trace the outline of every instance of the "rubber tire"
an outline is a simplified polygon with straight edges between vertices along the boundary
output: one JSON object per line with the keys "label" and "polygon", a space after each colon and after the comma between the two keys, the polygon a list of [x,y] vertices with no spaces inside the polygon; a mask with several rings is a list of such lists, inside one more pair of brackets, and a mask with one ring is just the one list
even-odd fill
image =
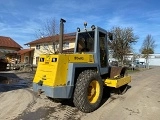
{"label": "rubber tire", "polygon": [[[74,93],[73,100],[74,105],[81,111],[87,113],[93,112],[95,110],[99,107],[102,99],[103,91],[103,84],[102,80],[100,76],[96,71],[92,70],[85,70],[81,72],[78,77],[77,80],[75,87]],[[93,80],[97,80],[98,84],[99,82],[100,87],[100,91],[98,100],[94,103],[90,103],[88,100],[88,91],[89,85]]]}

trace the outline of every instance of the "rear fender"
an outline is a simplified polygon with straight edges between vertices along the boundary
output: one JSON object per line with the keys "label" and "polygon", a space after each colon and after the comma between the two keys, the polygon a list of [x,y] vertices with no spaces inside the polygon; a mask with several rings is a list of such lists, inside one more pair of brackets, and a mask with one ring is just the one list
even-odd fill
{"label": "rear fender", "polygon": [[67,84],[68,86],[72,86],[73,88],[71,92],[70,90],[70,96],[74,95],[73,94],[73,93],[77,79],[79,74],[83,71],[88,69],[92,69],[97,70],[98,74],[99,73],[98,66],[97,64],[81,64],[73,63],[69,63],[68,71]]}
{"label": "rear fender", "polygon": [[127,68],[126,67],[122,67],[112,66],[111,68],[110,66],[109,73],[110,76],[108,77],[111,78],[111,79],[117,76],[125,77],[123,76],[125,75]]}

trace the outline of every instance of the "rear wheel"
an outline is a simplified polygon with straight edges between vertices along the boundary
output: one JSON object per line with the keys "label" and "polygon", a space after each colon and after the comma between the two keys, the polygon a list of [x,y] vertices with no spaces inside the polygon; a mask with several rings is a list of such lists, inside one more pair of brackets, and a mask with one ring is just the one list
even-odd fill
{"label": "rear wheel", "polygon": [[83,71],[83,72],[79,74],[75,88],[73,99],[73,102],[76,107],[83,112],[91,112],[97,109],[100,105],[101,99],[102,99],[103,91],[103,87],[102,80],[99,74],[93,70],[87,70]]}

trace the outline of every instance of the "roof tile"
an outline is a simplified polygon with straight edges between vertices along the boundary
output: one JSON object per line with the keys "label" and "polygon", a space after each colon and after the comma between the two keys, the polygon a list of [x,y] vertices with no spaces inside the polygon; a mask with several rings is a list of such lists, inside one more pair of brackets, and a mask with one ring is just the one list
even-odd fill
{"label": "roof tile", "polygon": [[[59,41],[59,35],[54,35],[56,36],[51,36],[38,39],[25,44],[26,45],[36,44],[50,42],[55,41]],[[63,41],[71,40],[75,40],[76,37],[75,36],[76,33],[71,33],[73,34],[70,33],[68,34],[64,34],[63,39],[65,40]]]}
{"label": "roof tile", "polygon": [[19,48],[23,48],[21,46],[12,39],[9,37],[0,36],[0,47],[8,47]]}
{"label": "roof tile", "polygon": [[34,48],[30,49],[22,49],[17,52],[20,56],[21,55],[34,50]]}

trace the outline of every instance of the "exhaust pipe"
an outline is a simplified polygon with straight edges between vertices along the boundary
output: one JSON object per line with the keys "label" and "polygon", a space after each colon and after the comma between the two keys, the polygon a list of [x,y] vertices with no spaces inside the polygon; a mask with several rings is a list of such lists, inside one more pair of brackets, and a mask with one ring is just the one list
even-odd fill
{"label": "exhaust pipe", "polygon": [[59,53],[63,53],[63,39],[64,27],[64,23],[67,21],[61,18],[60,21],[60,32],[59,45]]}

